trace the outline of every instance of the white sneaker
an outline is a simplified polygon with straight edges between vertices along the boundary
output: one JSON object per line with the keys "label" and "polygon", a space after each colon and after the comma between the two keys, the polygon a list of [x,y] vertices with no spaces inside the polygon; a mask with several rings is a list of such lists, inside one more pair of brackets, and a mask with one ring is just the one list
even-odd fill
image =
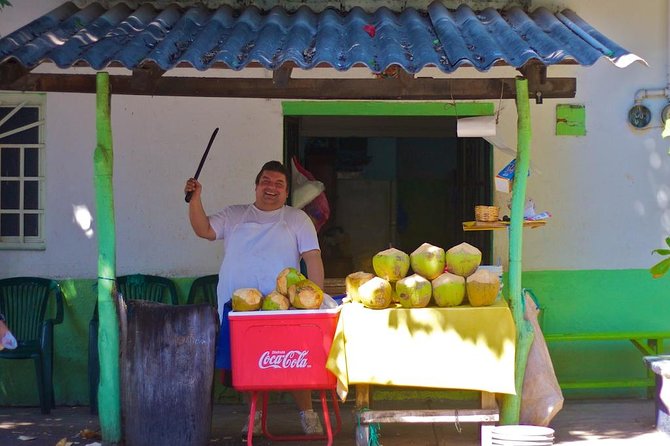
{"label": "white sneaker", "polygon": [[[262,435],[262,427],[261,423],[262,415],[262,410],[257,410],[254,415],[253,436],[258,436]],[[241,432],[245,437],[248,433],[249,427],[248,416],[247,416],[246,420]]]}
{"label": "white sneaker", "polygon": [[300,414],[301,423],[303,431],[306,435],[310,435],[323,434],[324,432],[318,414],[314,410],[310,409],[309,410],[301,411]]}

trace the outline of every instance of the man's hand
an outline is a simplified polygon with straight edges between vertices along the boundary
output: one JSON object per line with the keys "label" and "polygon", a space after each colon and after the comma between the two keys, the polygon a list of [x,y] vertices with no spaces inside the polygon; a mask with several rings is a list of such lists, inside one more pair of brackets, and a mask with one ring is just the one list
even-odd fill
{"label": "man's hand", "polygon": [[186,183],[184,190],[184,194],[192,193],[191,199],[195,198],[200,199],[202,189],[202,185],[194,178],[189,178]]}
{"label": "man's hand", "polygon": [[210,240],[215,240],[216,234],[209,222],[209,220],[204,210],[201,198],[202,185],[194,178],[191,178],[187,180],[184,190],[185,194],[192,193],[189,203],[189,219],[195,234],[202,238]]}

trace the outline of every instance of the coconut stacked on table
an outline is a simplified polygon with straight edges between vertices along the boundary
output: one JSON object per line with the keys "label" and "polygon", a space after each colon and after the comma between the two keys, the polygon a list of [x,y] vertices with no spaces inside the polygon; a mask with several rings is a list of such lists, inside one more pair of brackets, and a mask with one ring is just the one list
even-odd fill
{"label": "coconut stacked on table", "polygon": [[[449,306],[460,305],[466,297],[471,306],[487,306],[493,304],[499,292],[500,282],[499,276],[488,270],[480,268],[482,254],[480,250],[465,242],[449,249],[446,253],[446,271],[443,275],[444,277],[437,286],[438,288],[447,286],[444,292],[438,292],[447,303],[442,306]],[[451,281],[460,283],[459,287],[453,286],[454,291],[449,291]],[[463,293],[459,303],[451,304],[457,300],[459,293]]]}
{"label": "coconut stacked on table", "polygon": [[252,288],[244,288],[234,291],[232,298],[233,311],[277,310],[287,310],[291,308],[300,309],[319,309],[323,300],[323,291],[313,282],[308,279],[295,268],[289,267],[281,271],[276,280],[276,289],[264,297],[258,289]]}
{"label": "coconut stacked on table", "polygon": [[[479,268],[482,255],[480,250],[467,243],[462,243],[446,251],[442,248],[430,244],[424,243],[409,255],[395,248],[390,248],[376,254],[371,261],[376,275],[360,271],[348,275],[345,281],[347,295],[354,301],[361,303],[368,308],[379,309],[387,308],[394,301],[407,308],[420,308],[428,306],[432,300],[437,306],[444,307],[459,306],[467,301],[473,306],[482,306],[491,305],[495,300],[499,292],[500,278],[489,270]],[[408,274],[411,265],[412,275]]]}

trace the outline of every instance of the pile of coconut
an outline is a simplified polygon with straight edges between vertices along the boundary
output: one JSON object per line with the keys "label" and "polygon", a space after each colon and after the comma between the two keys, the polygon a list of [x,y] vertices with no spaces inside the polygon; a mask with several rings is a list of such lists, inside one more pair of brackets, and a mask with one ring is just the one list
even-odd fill
{"label": "pile of coconut", "polygon": [[299,309],[317,309],[321,306],[324,294],[320,287],[308,279],[295,268],[289,267],[282,270],[276,279],[276,289],[265,296],[257,288],[242,288],[234,291],[232,297],[232,306],[234,311],[278,310]]}
{"label": "pile of coconut", "polygon": [[[498,275],[480,267],[482,252],[475,247],[464,242],[446,251],[442,248],[425,243],[409,255],[395,248],[390,248],[376,254],[371,261],[375,274],[360,271],[348,275],[345,281],[347,294],[352,301],[359,302],[368,308],[379,309],[388,308],[394,301],[407,308],[420,308],[428,306],[433,301],[438,307],[454,307],[467,302],[472,306],[485,306],[493,304],[499,292],[500,282]],[[412,274],[408,276],[411,266]]]}

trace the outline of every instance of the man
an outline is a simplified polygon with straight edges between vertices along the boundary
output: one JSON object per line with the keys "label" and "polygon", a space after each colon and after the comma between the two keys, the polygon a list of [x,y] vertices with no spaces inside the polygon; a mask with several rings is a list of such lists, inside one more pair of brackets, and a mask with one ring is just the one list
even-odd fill
{"label": "man", "polygon": [[[258,288],[265,296],[275,289],[277,275],[286,267],[300,268],[300,259],[304,260],[309,279],[322,288],[324,280],[324,269],[315,228],[309,217],[302,211],[285,205],[288,196],[289,184],[287,170],[279,161],[269,161],[263,165],[255,180],[255,200],[253,204],[229,206],[215,214],[209,216],[205,213],[201,199],[202,185],[192,177],[185,185],[185,193],[192,192],[189,208],[189,219],[195,234],[208,240],[224,240],[224,257],[220,270],[217,291],[219,303],[219,313],[222,323],[220,337],[217,347],[216,368],[231,369],[228,320],[227,315],[231,308],[230,302],[233,291],[240,288]],[[324,433],[318,415],[312,410],[311,391],[297,391],[293,394],[300,412],[301,424],[306,435]],[[257,410],[254,434],[261,434],[260,414]],[[249,428],[245,426],[243,433]]]}

